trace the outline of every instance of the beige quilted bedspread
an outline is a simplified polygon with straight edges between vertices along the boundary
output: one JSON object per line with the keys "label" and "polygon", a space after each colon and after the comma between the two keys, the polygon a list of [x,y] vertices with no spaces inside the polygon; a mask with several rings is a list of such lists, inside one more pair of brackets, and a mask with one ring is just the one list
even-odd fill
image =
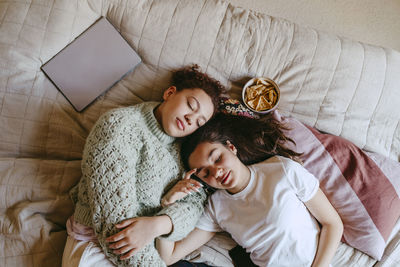
{"label": "beige quilted bedspread", "polygon": [[[250,76],[268,76],[279,83],[282,93],[280,111],[327,132],[345,137],[364,149],[377,152],[400,161],[400,52],[365,44],[297,25],[288,21],[232,6],[225,2],[214,0],[39,0],[0,0],[0,266],[59,266],[66,237],[65,222],[73,208],[67,192],[80,179],[80,161],[85,139],[93,124],[102,113],[114,107],[131,105],[146,100],[159,100],[161,93],[169,84],[171,69],[195,62],[213,76],[219,79],[231,90],[232,96],[239,97],[241,87]],[[142,57],[143,63],[82,113],[77,113],[41,72],[39,67],[101,16],[106,16]],[[373,266],[375,262],[363,254],[343,245],[333,266]],[[385,258],[376,266],[398,266],[400,257],[400,238],[398,233],[387,250]]]}

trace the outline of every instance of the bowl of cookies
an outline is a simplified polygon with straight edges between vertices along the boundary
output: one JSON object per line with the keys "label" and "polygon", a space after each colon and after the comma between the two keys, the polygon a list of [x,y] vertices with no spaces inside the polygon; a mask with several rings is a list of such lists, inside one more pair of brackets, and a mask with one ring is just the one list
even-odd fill
{"label": "bowl of cookies", "polygon": [[280,91],[278,85],[272,80],[268,78],[261,77],[257,78],[253,78],[247,82],[243,88],[242,93],[242,99],[244,103],[248,108],[254,112],[264,114],[273,111],[277,106],[279,102],[280,98]]}

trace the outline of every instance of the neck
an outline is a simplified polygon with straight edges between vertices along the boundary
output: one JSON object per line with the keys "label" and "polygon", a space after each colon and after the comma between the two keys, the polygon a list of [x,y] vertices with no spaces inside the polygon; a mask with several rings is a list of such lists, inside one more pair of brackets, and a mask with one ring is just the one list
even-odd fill
{"label": "neck", "polygon": [[244,165],[243,172],[242,170],[241,175],[243,175],[244,179],[241,179],[240,183],[236,186],[234,188],[226,190],[231,194],[235,194],[238,193],[242,191],[246,188],[250,181],[251,172],[250,171],[248,167]]}
{"label": "neck", "polygon": [[162,126],[162,107],[163,103],[162,103],[156,107],[153,112],[156,119],[161,126]]}

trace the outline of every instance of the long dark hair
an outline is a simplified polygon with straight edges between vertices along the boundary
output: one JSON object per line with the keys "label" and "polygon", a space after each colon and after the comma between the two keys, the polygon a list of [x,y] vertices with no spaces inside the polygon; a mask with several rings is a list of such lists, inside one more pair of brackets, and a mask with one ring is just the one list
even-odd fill
{"label": "long dark hair", "polygon": [[284,132],[290,130],[274,117],[272,113],[265,115],[258,119],[241,116],[231,115],[220,113],[199,129],[194,133],[183,140],[181,151],[181,155],[185,166],[189,170],[188,158],[195,149],[197,145],[204,142],[219,143],[226,145],[226,141],[230,141],[237,149],[237,157],[246,165],[253,164],[267,159],[276,155],[287,157],[299,162],[299,158],[300,154],[286,147],[287,142],[291,142],[295,144],[293,140],[287,137]]}

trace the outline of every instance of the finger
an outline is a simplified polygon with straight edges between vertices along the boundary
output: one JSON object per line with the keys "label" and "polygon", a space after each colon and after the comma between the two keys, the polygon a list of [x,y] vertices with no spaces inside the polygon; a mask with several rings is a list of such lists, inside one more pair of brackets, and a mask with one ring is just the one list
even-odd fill
{"label": "finger", "polygon": [[187,181],[189,185],[200,188],[201,187],[203,187],[203,184],[196,180],[192,179],[188,179]]}
{"label": "finger", "polygon": [[131,250],[132,248],[133,250],[133,247],[129,245],[128,245],[126,246],[125,246],[119,249],[112,251],[116,254],[123,254]]}
{"label": "finger", "polygon": [[115,225],[117,229],[118,228],[123,228],[133,223],[134,219],[129,219],[125,220]]}
{"label": "finger", "polygon": [[186,193],[191,193],[196,191],[197,190],[195,186],[192,184],[188,184],[184,189]]}
{"label": "finger", "polygon": [[200,192],[199,188],[200,189],[202,186],[197,185],[199,184],[191,184],[193,183],[189,184],[185,187],[188,189],[192,192]]}
{"label": "finger", "polygon": [[109,248],[114,249],[118,249],[128,244],[125,240],[125,239],[122,240],[115,243],[112,243],[110,246],[109,244]]}
{"label": "finger", "polygon": [[197,170],[195,167],[194,169],[190,170],[187,172],[186,173],[184,179],[190,179],[191,175],[195,173]]}
{"label": "finger", "polygon": [[190,194],[197,193],[195,192],[200,192],[199,189],[195,188],[191,188],[193,189],[190,189]]}
{"label": "finger", "polygon": [[124,260],[129,258],[133,256],[137,251],[137,250],[138,249],[134,248],[132,249],[127,253],[119,258],[122,260]]}
{"label": "finger", "polygon": [[118,233],[111,236],[107,238],[106,237],[106,242],[115,242],[120,240],[124,238],[125,237],[124,232],[123,233],[122,231]]}
{"label": "finger", "polygon": [[191,193],[197,192],[201,192],[200,191],[197,187],[193,187],[191,190]]}

